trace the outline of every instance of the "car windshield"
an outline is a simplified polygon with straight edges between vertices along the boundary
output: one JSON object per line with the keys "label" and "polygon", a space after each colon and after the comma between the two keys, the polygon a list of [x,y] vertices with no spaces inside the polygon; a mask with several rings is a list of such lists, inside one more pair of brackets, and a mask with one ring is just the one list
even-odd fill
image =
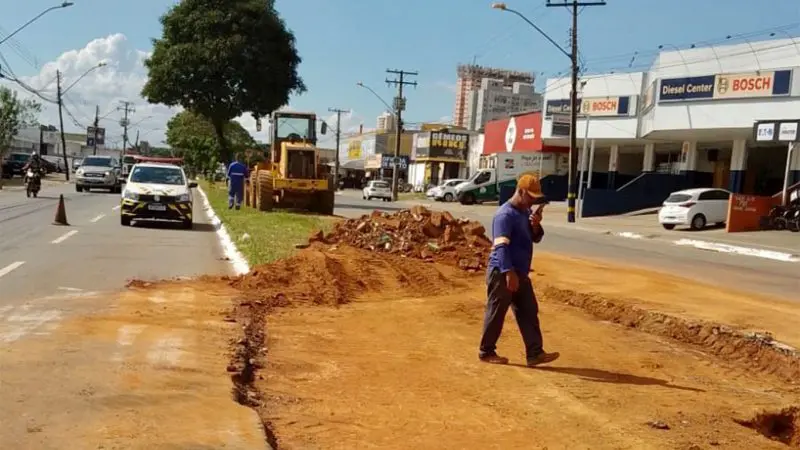
{"label": "car windshield", "polygon": [[685,194],[671,194],[666,200],[665,202],[670,203],[683,203],[688,201],[692,199],[691,195]]}
{"label": "car windshield", "polygon": [[122,161],[123,161],[124,164],[135,164],[136,160],[133,156],[125,156]]}
{"label": "car windshield", "polygon": [[136,183],[166,184],[167,185],[181,185],[185,184],[183,175],[180,169],[171,167],[163,167],[139,166],[134,169],[130,177],[130,181]]}
{"label": "car windshield", "polygon": [[25,154],[12,154],[10,158],[13,161],[19,161],[23,162],[27,161],[30,157],[29,155]]}
{"label": "car windshield", "polygon": [[88,157],[83,160],[81,164],[88,167],[111,167],[111,158],[106,158]]}
{"label": "car windshield", "polygon": [[389,184],[385,182],[381,181],[376,181],[375,183],[374,181],[372,186],[375,188],[388,188],[389,186]]}

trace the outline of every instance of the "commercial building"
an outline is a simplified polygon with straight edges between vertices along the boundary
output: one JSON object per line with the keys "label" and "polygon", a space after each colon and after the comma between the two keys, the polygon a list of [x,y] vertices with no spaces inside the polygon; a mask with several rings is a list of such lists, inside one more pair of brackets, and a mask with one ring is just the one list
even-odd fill
{"label": "commercial building", "polygon": [[393,114],[387,111],[385,111],[377,117],[376,122],[376,131],[380,132],[389,131],[393,131],[395,124],[395,118]]}
{"label": "commercial building", "polygon": [[[765,41],[700,48],[678,49],[660,52],[647,72],[587,76],[582,79],[580,117],[576,128],[580,146],[587,148],[582,164],[593,176],[584,201],[584,215],[597,215],[622,212],[660,204],[670,191],[688,187],[707,186],[726,188],[736,193],[773,195],[782,188],[788,145],[772,142],[756,142],[753,130],[755,121],[800,119],[800,82],[796,76],[800,67],[800,39],[776,39]],[[548,79],[542,135],[546,145],[568,145],[569,126],[562,126],[569,113],[569,79]],[[800,181],[800,157],[797,151],[790,162],[791,182]]]}
{"label": "commercial building", "polygon": [[467,161],[470,140],[478,133],[472,133],[447,129],[434,131],[420,132],[415,134],[413,139],[411,161],[408,182],[415,186],[419,185],[426,186],[430,184],[438,185],[444,180],[458,178],[465,178],[467,174]]}
{"label": "commercial building", "polygon": [[521,83],[534,84],[535,79],[533,73],[502,69],[490,68],[472,64],[474,65],[458,65],[457,70],[456,97],[453,118],[453,124],[458,127],[468,128],[467,123],[468,99],[470,92],[479,89],[483,79],[486,78],[502,80],[505,85],[513,85],[513,83]]}
{"label": "commercial building", "polygon": [[524,111],[541,110],[542,106],[542,95],[535,92],[533,84],[519,82],[507,83],[501,79],[483,78],[478,88],[468,93],[465,117],[465,127],[470,130],[481,130],[488,121]]}

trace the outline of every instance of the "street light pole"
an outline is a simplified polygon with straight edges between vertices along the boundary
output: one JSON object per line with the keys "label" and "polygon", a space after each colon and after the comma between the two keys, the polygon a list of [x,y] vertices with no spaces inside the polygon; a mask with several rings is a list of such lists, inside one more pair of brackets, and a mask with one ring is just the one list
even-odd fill
{"label": "street light pole", "polygon": [[0,45],[1,45],[10,39],[15,35],[40,18],[49,12],[54,10],[59,9],[65,8],[73,5],[75,3],[65,1],[60,5],[54,6],[47,9],[42,12],[30,20],[2,39],[0,39]]}
{"label": "street light pole", "polygon": [[492,8],[510,12],[521,18],[543,36],[566,56],[570,58],[571,64],[571,88],[570,97],[571,111],[570,144],[567,199],[568,203],[567,214],[568,222],[573,223],[576,219],[575,209],[577,194],[577,164],[578,160],[577,147],[577,138],[578,94],[578,77],[579,73],[578,56],[577,26],[578,8],[584,6],[604,6],[606,1],[593,1],[563,0],[556,2],[547,0],[546,7],[570,7],[572,15],[571,44],[571,51],[567,51],[531,21],[518,11],[508,8],[505,3],[493,3]]}

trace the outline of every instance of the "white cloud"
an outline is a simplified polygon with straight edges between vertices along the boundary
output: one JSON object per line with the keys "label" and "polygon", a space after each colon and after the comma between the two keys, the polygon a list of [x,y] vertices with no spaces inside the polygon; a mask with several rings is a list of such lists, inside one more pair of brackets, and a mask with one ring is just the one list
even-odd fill
{"label": "white cloud", "polygon": [[[64,125],[67,132],[80,132],[94,120],[95,106],[99,105],[101,119],[100,125],[106,128],[107,145],[121,146],[123,132],[119,122],[123,115],[119,108],[122,101],[131,101],[136,111],[130,116],[129,139],[134,140],[139,130],[141,140],[145,140],[158,147],[165,138],[166,123],[180,108],[171,109],[161,105],[151,105],[139,95],[147,79],[147,72],[143,64],[150,52],[134,48],[123,34],[114,34],[89,42],[83,49],[66,51],[54,61],[44,64],[38,74],[28,77],[20,77],[21,81],[40,92],[45,98],[56,99],[56,72],[61,70],[64,89],[75,83],[65,95]],[[342,136],[355,133],[365,120],[355,113],[342,114]],[[261,132],[257,132],[255,120],[249,114],[237,119],[258,141],[266,141],[266,119]],[[40,123],[58,126],[58,106],[44,102]],[[333,131],[321,138],[320,145],[334,147]],[[26,97],[35,97],[15,84],[5,81],[5,85],[12,87]],[[335,130],[336,114],[321,118],[327,122],[331,130]],[[105,67],[95,70],[76,82],[85,73],[102,62],[107,63]]]}

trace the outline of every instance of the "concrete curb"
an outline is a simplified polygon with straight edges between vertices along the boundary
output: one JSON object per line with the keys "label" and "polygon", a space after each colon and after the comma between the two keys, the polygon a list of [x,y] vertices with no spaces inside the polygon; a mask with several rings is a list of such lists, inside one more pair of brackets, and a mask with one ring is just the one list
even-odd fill
{"label": "concrete curb", "polygon": [[800,262],[800,255],[792,253],[755,247],[742,246],[705,240],[688,239],[684,238],[680,239],[668,238],[661,234],[645,234],[627,231],[616,231],[604,228],[596,228],[559,224],[552,224],[549,226],[554,226],[558,228],[574,230],[637,240],[655,240],[675,245],[691,247],[701,250],[712,251],[723,253],[763,258],[781,262],[797,263]]}
{"label": "concrete curb", "polygon": [[800,256],[789,253],[763,249],[725,244],[709,241],[705,241],[689,239],[681,239],[673,241],[674,245],[684,246],[688,246],[703,250],[713,251],[723,253],[735,254],[758,257],[777,261],[795,263],[800,262]]}
{"label": "concrete curb", "polygon": [[204,209],[209,220],[214,227],[224,254],[229,260],[236,275],[242,275],[250,272],[250,267],[247,261],[238,249],[223,223],[216,214],[211,205],[205,192],[198,185],[197,190],[200,194],[203,200]]}

